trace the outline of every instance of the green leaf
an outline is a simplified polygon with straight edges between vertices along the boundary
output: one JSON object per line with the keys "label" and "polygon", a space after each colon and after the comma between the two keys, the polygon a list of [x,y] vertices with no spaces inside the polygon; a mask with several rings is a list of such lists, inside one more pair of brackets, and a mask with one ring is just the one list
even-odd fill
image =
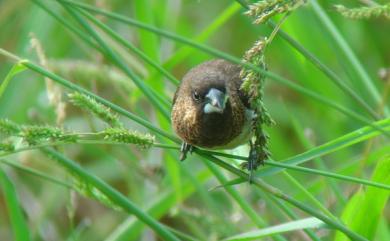
{"label": "green leaf", "polygon": [[0,88],[0,100],[5,90],[13,77],[17,74],[27,69],[24,65],[19,62],[13,65],[13,66],[6,76],[3,82],[1,83]]}
{"label": "green leaf", "polygon": [[272,236],[276,234],[279,234],[296,230],[300,230],[308,228],[319,228],[325,226],[325,224],[320,220],[316,218],[305,218],[307,219],[303,219],[282,224],[254,231],[248,232],[230,237],[224,240],[227,241],[238,241],[257,240],[264,237]]}
{"label": "green leaf", "polygon": [[[349,201],[342,215],[342,220],[352,229],[364,236],[370,240],[374,239],[379,223],[382,214],[385,206],[389,198],[390,191],[369,187],[365,190],[361,188]],[[377,165],[373,174],[372,179],[373,181],[390,184],[390,156],[388,155],[381,161]],[[349,239],[342,234],[337,232],[335,241],[342,241]]]}
{"label": "green leaf", "polygon": [[3,190],[4,195],[7,206],[10,219],[12,226],[15,241],[26,241],[30,240],[30,233],[18,198],[14,185],[4,171],[0,167],[0,184]]}
{"label": "green leaf", "polygon": [[[165,240],[178,241],[179,239],[160,223],[144,211],[137,206],[125,196],[116,190],[96,176],[86,171],[79,165],[72,160],[64,156],[60,153],[50,148],[42,148],[42,151],[49,155],[57,161],[60,165],[66,169],[73,175],[77,176],[79,180],[84,183],[82,188],[87,188],[87,192],[94,192],[95,198],[99,195],[98,201],[103,201],[106,205],[108,201],[111,208],[113,204],[114,206],[122,208],[126,212],[135,216],[146,224],[158,234],[162,238]],[[85,187],[86,184],[89,187]]]}

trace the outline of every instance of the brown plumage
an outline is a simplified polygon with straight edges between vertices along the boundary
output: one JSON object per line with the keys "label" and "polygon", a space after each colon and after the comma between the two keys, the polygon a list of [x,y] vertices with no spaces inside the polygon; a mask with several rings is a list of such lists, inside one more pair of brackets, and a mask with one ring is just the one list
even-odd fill
{"label": "brown plumage", "polygon": [[173,127],[175,131],[186,144],[206,148],[218,149],[233,148],[244,143],[248,142],[252,134],[251,122],[253,117],[253,111],[249,110],[248,98],[240,89],[242,82],[239,76],[241,68],[238,66],[221,59],[217,59],[200,64],[189,71],[184,77],[174,96],[171,117]]}

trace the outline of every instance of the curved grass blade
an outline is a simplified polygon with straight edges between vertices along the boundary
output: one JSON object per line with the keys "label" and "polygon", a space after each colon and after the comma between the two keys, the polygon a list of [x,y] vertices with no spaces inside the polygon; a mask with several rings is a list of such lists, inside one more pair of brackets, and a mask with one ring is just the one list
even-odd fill
{"label": "curved grass blade", "polygon": [[166,240],[176,241],[180,240],[162,225],[149,215],[134,204],[122,194],[100,179],[92,174],[86,171],[79,165],[70,159],[66,157],[60,153],[50,148],[42,148],[42,151],[55,159],[59,164],[65,168],[70,172],[78,176],[83,182],[87,183],[97,189],[107,197],[113,204],[123,208],[126,212],[134,215],[146,224],[156,232],[162,238]]}
{"label": "curved grass blade", "polygon": [[[299,85],[292,82],[287,79],[249,63],[245,63],[240,59],[225,53],[183,37],[167,31],[159,29],[153,26],[125,17],[121,15],[96,8],[90,5],[68,0],[57,0],[57,1],[91,11],[95,13],[103,15],[113,19],[119,21],[144,29],[160,35],[186,44],[205,52],[243,66],[254,70],[266,76],[267,77],[285,85],[294,90],[302,94],[310,97],[332,108],[337,110],[346,115],[367,125],[371,125],[371,123],[368,119],[357,113],[339,105],[335,102]],[[390,134],[382,131],[386,136],[390,137]]]}
{"label": "curved grass blade", "polygon": [[[366,126],[335,139],[326,143],[313,148],[305,152],[291,157],[276,163],[280,163],[288,165],[296,165],[304,163],[308,161],[331,153],[358,143],[377,136],[381,133],[375,130],[370,126]],[[259,170],[256,175],[258,177],[271,175],[280,172],[286,168],[274,167],[270,168]],[[224,157],[233,158],[240,160],[247,160],[247,157],[240,156],[223,153],[216,152],[212,151],[199,150],[201,152]],[[380,126],[385,131],[390,131],[390,118],[375,122],[375,124]],[[236,184],[247,181],[236,179],[231,182]]]}
{"label": "curved grass blade", "polygon": [[380,183],[367,180],[359,178],[349,176],[338,174],[332,172],[313,169],[309,168],[301,167],[294,165],[285,164],[280,162],[270,161],[266,161],[266,164],[277,167],[282,167],[291,170],[298,171],[310,174],[316,175],[320,175],[329,177],[341,180],[352,182],[359,184],[370,186],[386,190],[390,190],[390,185],[388,185],[384,183]]}
{"label": "curved grass blade", "polygon": [[[202,43],[206,41],[209,37],[212,34],[218,30],[232,17],[237,13],[241,6],[235,3],[233,3],[228,7],[216,17],[214,21],[207,26],[208,27],[201,32],[198,36],[194,37],[194,40],[199,43]],[[163,66],[170,69],[171,68],[189,56],[193,53],[194,49],[187,46],[183,46],[164,63]]]}
{"label": "curved grass blade", "polygon": [[[370,240],[374,240],[376,231],[378,227],[381,216],[386,217],[384,210],[390,196],[390,192],[385,190],[380,190],[369,187],[365,190],[361,188],[350,200],[343,211],[342,220],[352,229],[364,236]],[[373,173],[372,178],[373,181],[378,181],[383,183],[390,184],[390,155],[386,155],[377,165]],[[335,240],[338,241],[342,241],[346,240],[345,236],[337,232]]]}
{"label": "curved grass blade", "polygon": [[0,184],[2,187],[9,214],[10,220],[12,227],[15,241],[27,241],[31,240],[30,237],[30,232],[23,213],[14,185],[4,171],[0,167]]}
{"label": "curved grass blade", "polygon": [[[369,106],[365,100],[364,100],[352,89],[334,72],[327,66],[320,61],[315,55],[310,52],[285,32],[279,29],[277,34],[290,44],[294,48],[308,60],[316,67],[321,71],[338,87],[347,94],[353,99],[371,115],[376,120],[380,119],[380,116]],[[245,9],[249,9],[248,5],[243,1],[238,1]],[[268,25],[275,29],[276,24],[271,21],[268,21]]]}
{"label": "curved grass blade", "polygon": [[[69,81],[64,79],[57,75],[48,71],[43,68],[28,61],[24,61],[23,64],[28,68],[47,77],[64,86],[70,89],[84,94],[93,98],[98,102],[110,108],[120,114],[144,126],[152,131],[173,141],[180,144],[180,140],[175,136],[167,132],[165,132],[156,127],[151,123],[126,110],[119,106],[79,86]],[[0,51],[1,54],[1,48]]]}
{"label": "curved grass blade", "polygon": [[14,163],[14,162],[2,159],[0,159],[0,163],[5,164],[16,169],[21,171],[35,176],[48,181],[49,182],[54,183],[58,185],[62,186],[69,189],[73,188],[71,184],[65,182],[50,176],[49,176],[46,174],[31,168],[18,164]]}
{"label": "curved grass blade", "polygon": [[[133,218],[128,218],[111,233],[104,241],[118,241],[132,239],[136,239],[142,231],[144,224],[138,220]],[[176,205],[178,205],[178,201],[179,201],[176,197],[175,191],[172,190],[160,196],[155,200],[146,208],[146,212],[153,217],[158,219],[162,217],[166,212]],[[186,182],[181,185],[182,193],[182,198],[184,199],[191,195],[195,190],[193,184],[189,182]],[[209,172],[205,172],[203,171],[197,175],[196,179],[200,181],[200,182],[204,182],[210,178]]]}
{"label": "curved grass blade", "polygon": [[170,115],[166,108],[162,104],[155,96],[146,84],[123,62],[118,54],[113,50],[108,45],[100,36],[84,19],[79,16],[79,14],[68,5],[61,3],[64,7],[88,32],[97,41],[99,46],[104,50],[100,52],[105,55],[127,75],[131,79],[132,79],[137,86],[148,98],[151,102],[163,115],[166,119],[170,119]]}
{"label": "curved grass blade", "polygon": [[3,81],[0,86],[0,101],[1,99],[1,98],[12,78],[17,74],[24,71],[26,69],[25,66],[19,63],[15,63],[11,69],[8,73]]}
{"label": "curved grass blade", "polygon": [[316,199],[312,193],[305,187],[295,178],[288,173],[287,171],[283,171],[282,174],[292,186],[304,196],[309,201],[326,215],[334,220],[338,220],[338,218],[331,213],[320,201]]}
{"label": "curved grass blade", "polygon": [[[376,104],[380,105],[381,101],[381,97],[379,93],[374,84],[374,81],[370,77],[360,62],[357,58],[355,54],[334,24],[321,7],[316,0],[309,1],[313,9],[318,18],[322,23],[327,31],[329,32],[332,37],[334,41],[339,47],[340,50],[343,51],[347,61],[350,63],[357,75],[356,75],[369,94],[374,99]],[[385,105],[385,112],[388,116],[389,110]]]}
{"label": "curved grass blade", "polygon": [[304,229],[313,228],[322,228],[326,226],[322,221],[316,218],[307,218],[290,222],[269,227],[262,229],[241,234],[230,237],[223,240],[224,241],[240,241],[259,240],[259,239],[287,232]]}
{"label": "curved grass blade", "polygon": [[143,60],[149,64],[166,77],[174,84],[177,85],[179,82],[175,77],[163,68],[155,61],[149,57],[140,50],[134,46],[128,41],[127,41],[122,37],[106,25],[90,14],[84,11],[81,11],[81,13],[97,26],[107,33],[110,36],[119,43],[121,44],[136,54]]}
{"label": "curved grass blade", "polygon": [[[336,229],[342,232],[352,240],[363,241],[368,241],[367,239],[355,232],[351,230],[343,224],[338,221],[334,220],[329,217],[306,205],[287,195],[278,189],[268,184],[261,179],[257,178],[253,178],[252,182],[255,186],[269,193],[277,198],[285,201],[296,207],[302,211],[307,213],[321,220],[325,223],[331,227]],[[213,162],[219,166],[238,176],[243,179],[248,180],[249,174],[246,173],[215,157],[205,153],[200,152],[199,150],[194,150],[198,155],[203,157]]]}

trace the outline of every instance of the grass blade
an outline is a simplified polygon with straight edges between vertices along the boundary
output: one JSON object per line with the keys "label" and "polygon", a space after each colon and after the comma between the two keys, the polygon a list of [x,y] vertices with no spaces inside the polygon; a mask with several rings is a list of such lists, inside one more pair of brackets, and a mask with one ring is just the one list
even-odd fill
{"label": "grass blade", "polygon": [[380,183],[367,180],[359,178],[342,175],[327,171],[323,171],[309,168],[301,167],[293,165],[290,165],[279,162],[270,161],[266,161],[266,165],[267,164],[277,167],[282,167],[287,169],[292,170],[303,172],[310,174],[316,175],[320,175],[337,179],[356,183],[360,184],[374,187],[386,190],[390,190],[390,185],[388,185],[384,183]]}
{"label": "grass blade", "polygon": [[[162,30],[153,26],[125,17],[124,16],[96,8],[90,5],[68,0],[57,0],[57,1],[81,8],[99,14],[106,16],[115,20],[141,28],[171,39],[178,41],[220,58],[223,58],[234,63],[250,68],[264,75],[269,78],[287,86],[292,89],[300,93],[310,97],[326,105],[327,106],[337,110],[346,115],[365,124],[371,125],[371,122],[367,119],[359,114],[346,108],[341,106],[337,103],[314,92],[290,81],[278,75],[248,63],[243,63],[241,59],[235,57],[191,40],[167,31]],[[390,138],[390,134],[382,131],[386,135]]]}
{"label": "grass blade", "polygon": [[[240,8],[239,4],[233,3],[228,7],[219,15],[215,18],[214,22],[210,23],[207,27],[207,28],[202,31],[202,33],[195,37],[194,38],[195,42],[201,43],[205,42],[212,34],[218,30],[232,17],[237,13]],[[171,68],[182,61],[183,60],[194,52],[194,49],[187,46],[185,46],[181,48],[164,63],[163,66],[167,68]]]}
{"label": "grass blade", "polygon": [[324,226],[324,223],[320,220],[316,218],[305,218],[307,219],[303,219],[290,222],[269,227],[262,229],[241,234],[237,235],[224,239],[224,241],[242,241],[257,240],[265,237],[274,236],[272,235],[298,230],[310,228],[320,228]]}
{"label": "grass blade", "polygon": [[134,215],[146,224],[156,232],[160,236],[165,240],[178,241],[179,239],[168,230],[149,215],[134,204],[122,194],[97,177],[90,173],[86,171],[80,166],[76,163],[71,160],[60,153],[50,148],[43,148],[42,151],[52,157],[57,161],[70,172],[75,174],[79,176],[82,181],[87,183],[93,186],[109,198],[112,203],[122,208],[128,213]]}
{"label": "grass blade", "polygon": [[15,241],[27,241],[31,240],[30,235],[29,229],[24,216],[23,211],[20,205],[20,202],[17,195],[14,185],[4,171],[0,167],[0,184],[2,187],[9,214],[10,219],[12,226]]}
{"label": "grass blade", "polygon": [[[349,227],[364,236],[370,240],[374,240],[375,234],[378,227],[381,216],[386,214],[382,213],[390,196],[390,192],[387,190],[381,190],[369,187],[365,190],[361,188],[350,200],[343,212],[342,219]],[[373,173],[372,180],[388,184],[390,184],[390,157],[388,154],[383,160],[378,163]],[[335,241],[340,241],[347,240],[345,236],[339,233],[337,233]]]}
{"label": "grass blade", "polygon": [[21,171],[35,176],[48,181],[49,182],[54,183],[56,184],[64,187],[70,189],[72,188],[72,185],[70,184],[55,178],[48,175],[44,173],[28,167],[18,164],[14,163],[14,162],[2,159],[0,159],[0,163],[5,164],[16,169]]}
{"label": "grass blade", "polygon": [[17,74],[25,70],[26,69],[25,66],[19,63],[17,63],[13,65],[13,66],[6,76],[3,82],[1,83],[0,88],[0,100],[2,96],[4,94],[5,90],[13,77]]}
{"label": "grass blade", "polygon": [[[290,204],[307,213],[321,220],[325,223],[331,227],[336,229],[342,232],[352,240],[363,241],[368,241],[367,239],[355,232],[351,230],[343,224],[339,222],[334,220],[327,216],[308,206],[285,194],[278,189],[268,184],[259,178],[252,179],[254,185],[259,188],[272,195],[279,199],[283,200]],[[248,180],[249,174],[246,173],[215,157],[195,150],[197,154],[213,162],[219,166],[238,176],[243,179]]]}
{"label": "grass blade", "polygon": [[[310,52],[285,32],[282,30],[280,30],[276,33],[285,40],[294,48],[315,66],[321,71],[337,86],[347,94],[353,99],[371,115],[376,120],[380,119],[380,116],[367,104],[365,100],[364,100],[353,90],[334,72],[317,58],[315,55]],[[243,1],[238,1],[245,9],[249,9],[248,5]],[[268,21],[268,25],[275,29],[276,24],[271,21]]]}
{"label": "grass blade", "polygon": [[[381,133],[375,130],[370,126],[366,126],[355,131],[349,133],[326,143],[313,148],[305,152],[291,157],[281,161],[276,163],[279,163],[289,165],[296,165],[304,163],[308,161],[331,153],[369,139],[377,136]],[[274,168],[270,168],[259,170],[256,175],[258,177],[271,175],[279,172],[286,169],[277,167],[272,167]],[[234,158],[240,160],[247,160],[247,157],[228,154],[211,151],[200,150],[204,153],[230,158]],[[380,126],[386,131],[390,131],[390,118],[376,122],[374,123]],[[243,179],[239,180],[237,179],[231,182],[234,183],[239,183],[247,181]]]}
{"label": "grass blade", "polygon": [[[370,95],[375,101],[375,103],[379,106],[381,102],[381,97],[378,91],[375,86],[373,81],[365,70],[360,62],[357,58],[355,54],[334,24],[330,19],[325,12],[321,7],[316,0],[310,2],[313,9],[315,14],[316,13],[319,19],[331,35],[335,42],[343,52],[346,57],[346,59],[351,65],[356,73],[358,78]],[[387,106],[385,108],[386,114],[389,114]]]}
{"label": "grass blade", "polygon": [[99,45],[103,50],[101,53],[108,57],[113,63],[123,70],[126,75],[131,79],[132,79],[137,86],[148,98],[151,102],[163,115],[166,119],[170,119],[170,115],[167,110],[162,104],[155,96],[151,90],[145,84],[121,59],[119,55],[113,51],[107,43],[103,41],[103,40],[100,36],[85,20],[80,17],[78,13],[69,6],[65,4],[61,3],[64,7],[88,32],[97,41]]}

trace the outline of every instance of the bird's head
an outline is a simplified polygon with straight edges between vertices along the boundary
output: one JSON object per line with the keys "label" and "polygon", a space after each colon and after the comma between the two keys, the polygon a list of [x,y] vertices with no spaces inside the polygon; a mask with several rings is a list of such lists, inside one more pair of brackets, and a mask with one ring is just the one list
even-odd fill
{"label": "bird's head", "polygon": [[180,94],[184,94],[186,97],[191,99],[191,104],[196,110],[197,114],[205,115],[209,115],[222,114],[227,111],[229,103],[229,91],[226,85],[226,81],[229,77],[223,71],[219,66],[209,66],[201,65],[196,68],[192,69],[185,77],[183,81],[183,85]]}
{"label": "bird's head", "polygon": [[241,95],[239,91],[242,82],[239,77],[240,67],[232,64],[224,60],[212,60],[201,64],[191,69],[183,78],[174,96],[171,117],[174,130],[184,140],[189,144],[205,147],[221,146],[231,141],[231,139],[240,133],[245,117],[245,107],[241,100]]}

